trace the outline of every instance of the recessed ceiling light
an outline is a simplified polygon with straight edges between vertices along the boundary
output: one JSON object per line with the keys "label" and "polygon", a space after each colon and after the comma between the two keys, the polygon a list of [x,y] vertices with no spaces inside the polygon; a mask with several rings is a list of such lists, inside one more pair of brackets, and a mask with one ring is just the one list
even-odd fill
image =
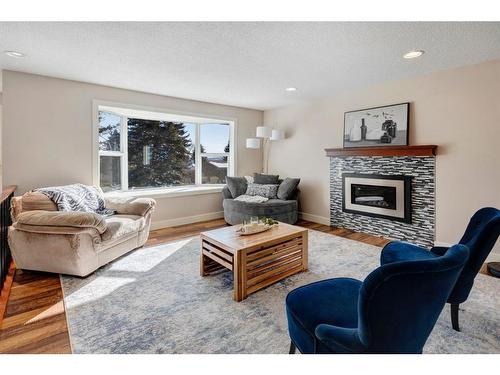
{"label": "recessed ceiling light", "polygon": [[408,59],[412,59],[417,58],[421,56],[426,52],[422,50],[413,50],[403,55],[403,58]]}
{"label": "recessed ceiling light", "polygon": [[289,87],[285,89],[285,91],[290,92],[298,91],[297,90],[297,88],[293,87]]}
{"label": "recessed ceiling light", "polygon": [[25,57],[25,54],[21,53],[22,52],[12,51],[4,51],[4,52],[7,56],[17,58],[21,58]]}

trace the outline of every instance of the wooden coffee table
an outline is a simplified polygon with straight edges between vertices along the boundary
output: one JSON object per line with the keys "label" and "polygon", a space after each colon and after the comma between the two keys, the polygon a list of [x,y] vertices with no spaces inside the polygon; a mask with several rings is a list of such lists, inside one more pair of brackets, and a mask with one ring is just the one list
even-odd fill
{"label": "wooden coffee table", "polygon": [[201,233],[200,275],[206,276],[226,268],[234,272],[234,293],[233,297],[235,301],[242,301],[250,294],[270,285],[291,275],[307,270],[308,264],[308,233],[307,229],[283,223],[279,223],[270,230],[253,235],[241,236],[236,232],[240,227],[239,225],[222,228]]}

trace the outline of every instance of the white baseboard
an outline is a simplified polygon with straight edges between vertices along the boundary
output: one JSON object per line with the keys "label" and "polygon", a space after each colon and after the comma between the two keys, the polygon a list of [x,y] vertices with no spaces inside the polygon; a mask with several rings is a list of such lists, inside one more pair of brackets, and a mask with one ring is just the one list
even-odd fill
{"label": "white baseboard", "polygon": [[152,221],[151,226],[151,230],[155,230],[169,227],[199,222],[223,218],[224,216],[223,210],[219,212],[215,212],[204,214],[165,220]]}
{"label": "white baseboard", "polygon": [[[191,216],[172,219],[153,221],[151,224],[151,230],[155,230],[175,226],[189,224],[204,221],[212,220],[221,218],[225,217],[223,211],[215,212],[204,214]],[[302,212],[298,216],[304,220],[305,220],[325,225],[330,225],[329,218]]]}
{"label": "white baseboard", "polygon": [[330,218],[312,214],[311,214],[303,212],[300,212],[299,215],[300,218],[304,220],[313,222],[325,225],[330,225]]}

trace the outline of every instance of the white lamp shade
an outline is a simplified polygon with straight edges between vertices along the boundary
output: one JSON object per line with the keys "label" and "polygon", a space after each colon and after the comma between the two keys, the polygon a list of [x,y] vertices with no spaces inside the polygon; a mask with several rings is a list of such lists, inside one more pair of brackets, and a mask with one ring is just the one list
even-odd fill
{"label": "white lamp shade", "polygon": [[246,148],[255,149],[259,149],[260,147],[260,139],[258,138],[247,138],[246,141]]}
{"label": "white lamp shade", "polygon": [[273,141],[276,141],[285,139],[285,134],[283,130],[279,129],[273,129],[272,132],[271,138],[269,138]]}
{"label": "white lamp shade", "polygon": [[270,138],[272,134],[272,129],[268,127],[264,126],[258,126],[256,129],[256,137],[261,138]]}

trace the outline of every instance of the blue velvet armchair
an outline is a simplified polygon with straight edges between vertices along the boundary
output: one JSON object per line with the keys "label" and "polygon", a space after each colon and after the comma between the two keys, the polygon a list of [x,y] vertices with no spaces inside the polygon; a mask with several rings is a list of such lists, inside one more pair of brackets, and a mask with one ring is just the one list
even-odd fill
{"label": "blue velvet armchair", "polygon": [[363,282],[349,278],[338,278],[321,281],[298,288],[290,292],[286,299],[286,308],[289,332],[291,340],[290,353],[294,353],[297,347],[303,354],[324,353],[421,353],[424,345],[434,326],[468,257],[469,251],[465,245],[454,245],[443,256],[421,260],[395,263],[381,266],[369,274]]}
{"label": "blue velvet armchair", "polygon": [[[491,207],[487,207],[479,210],[473,215],[468,225],[464,234],[459,243],[465,245],[469,248],[470,254],[469,259],[459,277],[447,301],[451,306],[451,317],[453,330],[459,331],[459,305],[467,300],[473,285],[475,278],[496,242],[500,234],[500,210]],[[448,247],[434,247],[429,251],[414,245],[403,243],[396,246],[389,244],[384,248],[381,254],[381,265],[402,261],[428,259],[442,256],[447,251]]]}

